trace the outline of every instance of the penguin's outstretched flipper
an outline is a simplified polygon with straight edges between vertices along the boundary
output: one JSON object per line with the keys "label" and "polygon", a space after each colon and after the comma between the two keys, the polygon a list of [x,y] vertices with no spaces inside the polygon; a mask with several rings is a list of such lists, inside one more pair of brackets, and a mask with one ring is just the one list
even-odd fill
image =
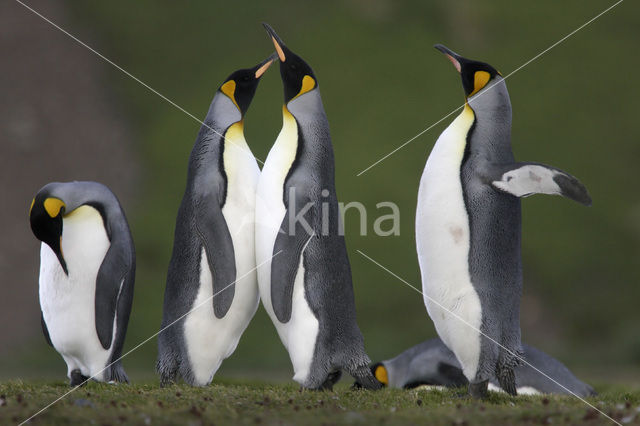
{"label": "penguin's outstretched flipper", "polygon": [[[290,320],[292,312],[292,300],[293,290],[302,255],[309,242],[315,235],[312,230],[314,216],[313,207],[308,204],[309,200],[303,196],[298,196],[295,201],[289,200],[290,206],[295,206],[298,211],[294,211],[293,207],[287,209],[274,244],[274,248],[271,269],[271,299],[274,312],[280,322],[285,323]],[[290,192],[299,194],[304,191],[299,190]],[[292,219],[291,214],[295,215]]]}
{"label": "penguin's outstretched flipper", "polygon": [[231,306],[235,293],[236,269],[234,246],[231,235],[218,200],[213,194],[202,196],[197,202],[196,213],[196,229],[205,249],[208,264],[211,272],[213,285],[213,303],[214,313],[217,318],[223,318]]}
{"label": "penguin's outstretched flipper", "polygon": [[116,241],[112,241],[97,274],[95,296],[95,326],[100,341],[104,349],[109,349],[112,344],[114,321],[117,310],[120,317],[126,314],[126,318],[119,318],[119,322],[124,319],[126,325],[128,320],[128,314],[131,308],[131,297],[128,301],[128,306],[120,307],[120,298],[126,286],[133,286],[133,277],[128,277],[131,269],[131,262],[132,256],[127,246]]}
{"label": "penguin's outstretched flipper", "polygon": [[499,173],[493,177],[491,184],[495,188],[518,197],[525,197],[535,194],[540,194],[559,195],[573,200],[587,206],[591,205],[592,201],[585,187],[578,179],[559,169],[542,164],[527,162],[525,163],[514,163],[499,168]]}

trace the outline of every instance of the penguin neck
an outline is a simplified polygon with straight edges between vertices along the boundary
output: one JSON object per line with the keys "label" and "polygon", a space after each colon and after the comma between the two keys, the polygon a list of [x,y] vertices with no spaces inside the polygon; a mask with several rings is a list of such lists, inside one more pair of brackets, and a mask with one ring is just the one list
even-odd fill
{"label": "penguin neck", "polygon": [[284,105],[285,107],[290,114],[294,116],[296,121],[301,124],[310,123],[320,121],[326,122],[327,120],[318,86],[312,90],[294,98]]}
{"label": "penguin neck", "polygon": [[90,207],[98,211],[103,221],[103,225],[111,242],[130,234],[117,198],[104,186],[93,182],[75,182],[74,185],[65,185],[56,190],[59,198],[65,200],[66,208],[66,212],[62,219],[73,217],[78,212],[84,211],[86,207]]}
{"label": "penguin neck", "polygon": [[224,136],[222,143],[224,146],[225,156],[228,152],[233,153],[237,153],[236,151],[248,150],[249,148],[246,142],[244,134],[244,124],[243,120],[239,120],[241,121],[236,122],[229,126]]}
{"label": "penguin neck", "polygon": [[243,185],[243,176],[247,176],[247,171],[251,164],[256,161],[244,137],[244,125],[242,119],[229,127],[225,133],[224,138],[221,143],[222,145],[222,166],[227,179],[227,187],[231,188],[237,185]]}
{"label": "penguin neck", "polygon": [[278,149],[284,150],[291,158],[292,163],[296,154],[299,141],[298,128],[297,120],[289,110],[286,103],[282,108],[283,120],[283,125],[274,145],[278,147]]}
{"label": "penguin neck", "polygon": [[101,212],[92,206],[88,205],[82,205],[64,216],[63,221],[63,231],[61,237],[61,249],[67,265],[68,270],[72,273],[88,269],[93,269],[97,270],[111,244],[110,240],[106,231],[104,217]]}
{"label": "penguin neck", "polygon": [[283,109],[283,126],[281,134],[292,134],[299,152],[299,156],[313,159],[310,165],[332,172],[334,166],[333,161],[333,149],[329,130],[329,126],[318,87],[301,95],[286,103]]}
{"label": "penguin neck", "polygon": [[494,162],[507,162],[512,161],[513,156],[511,152],[511,129],[512,113],[509,95],[504,80],[500,79],[468,99],[465,108],[471,108],[475,117],[474,124],[471,131],[467,149],[468,153],[480,155]]}
{"label": "penguin neck", "polygon": [[200,130],[191,154],[190,172],[196,175],[206,174],[210,172],[213,164],[223,166],[221,155],[226,148],[234,146],[246,151],[248,150],[243,133],[243,118],[238,108],[228,96],[218,91],[212,101],[204,123]]}

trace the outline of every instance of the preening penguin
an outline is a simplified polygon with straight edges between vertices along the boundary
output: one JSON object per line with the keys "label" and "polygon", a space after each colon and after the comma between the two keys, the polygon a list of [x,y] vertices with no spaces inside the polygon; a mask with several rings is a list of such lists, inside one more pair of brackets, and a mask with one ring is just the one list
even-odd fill
{"label": "preening penguin", "polygon": [[379,388],[368,367],[369,359],[365,352],[363,338],[356,322],[355,305],[349,262],[344,237],[338,233],[338,206],[334,180],[334,159],[328,123],[321,100],[317,79],[311,67],[285,45],[272,28],[265,24],[265,28],[274,44],[280,60],[280,70],[284,88],[283,127],[265,162],[258,186],[256,205],[256,251],[260,292],[263,304],[275,325],[281,340],[288,351],[294,368],[294,379],[307,389],[330,389],[339,378],[342,368],[358,379],[367,388]]}
{"label": "preening penguin", "polygon": [[[425,385],[433,386],[456,387],[468,385],[468,381],[462,372],[460,364],[451,350],[446,347],[440,338],[435,338],[421,343],[406,350],[394,358],[377,363],[372,366],[372,371],[378,380],[386,386],[393,388],[413,388]],[[517,391],[520,394],[568,394],[573,393],[582,397],[592,396],[596,394],[592,387],[581,381],[561,362],[536,348],[523,344],[523,359],[563,386],[559,385],[528,365],[523,363],[514,368]],[[496,378],[491,378],[489,384],[489,390],[502,391]]]}
{"label": "preening penguin", "polygon": [[41,241],[39,291],[43,331],[47,342],[57,350],[66,362],[71,386],[80,385],[90,378],[99,381],[129,382],[119,359],[121,355],[131,308],[135,276],[135,254],[133,242],[125,215],[115,195],[104,185],[94,182],[78,182],[48,183],[36,195],[30,208],[30,224],[34,235]]}
{"label": "preening penguin", "polygon": [[271,57],[252,68],[238,70],[231,74],[217,90],[190,156],[186,190],[177,215],[173,252],[169,267],[165,292],[162,328],[158,339],[159,351],[157,367],[163,385],[173,381],[178,374],[189,384],[202,386],[210,383],[223,360],[233,353],[243,332],[256,312],[259,301],[255,267],[255,193],[260,171],[255,158],[245,140],[243,130],[243,120],[252,100],[261,77],[276,57]]}
{"label": "preening penguin", "polygon": [[[446,55],[461,75],[466,101],[463,111],[439,137],[427,161],[420,183],[416,221],[416,240],[426,307],[439,335],[461,363],[464,375],[470,382],[469,391],[474,396],[484,396],[490,379],[496,376],[502,389],[511,394],[516,394],[516,385],[513,369],[518,363],[517,354],[521,353],[519,310],[522,287],[521,244],[521,204],[519,198],[537,193],[561,195],[586,205],[590,204],[591,200],[584,186],[574,177],[558,169],[540,164],[515,162],[510,146],[511,110],[509,95],[503,78],[491,65],[463,58],[445,47],[437,44],[437,49]],[[495,341],[481,335],[478,330]]]}

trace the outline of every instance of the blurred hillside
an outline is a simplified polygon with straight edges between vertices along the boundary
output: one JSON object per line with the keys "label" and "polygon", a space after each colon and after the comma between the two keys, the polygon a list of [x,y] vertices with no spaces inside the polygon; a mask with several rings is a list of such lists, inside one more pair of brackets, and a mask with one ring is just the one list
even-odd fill
{"label": "blurred hillside", "polygon": [[[148,1],[87,3],[75,0],[50,16],[73,34],[198,117],[204,117],[216,88],[230,72],[263,60],[274,49],[259,22],[271,23],[291,49],[310,62],[316,73],[331,127],[336,159],[338,195],[343,202],[360,201],[368,207],[368,236],[360,236],[355,213],[345,220],[354,279],[359,322],[371,358],[387,358],[435,334],[420,296],[355,252],[361,250],[419,288],[420,282],[414,242],[415,205],[420,175],[435,139],[454,117],[449,118],[358,178],[358,173],[462,104],[463,93],[457,72],[431,45],[440,42],[467,57],[489,62],[506,75],[609,6],[614,1],[512,2],[351,0],[340,2],[223,2],[157,3]],[[640,254],[640,195],[635,186],[640,147],[637,126],[640,92],[636,83],[639,3],[627,1],[507,79],[513,107],[513,149],[517,159],[548,163],[576,175],[588,188],[595,203],[590,209],[557,197],[538,196],[523,201],[523,254],[525,281],[522,315],[523,339],[558,357],[588,377],[614,363],[619,372],[640,364],[640,274],[636,262]],[[125,350],[135,346],[159,328],[165,276],[172,248],[175,217],[185,187],[187,160],[200,125],[19,5],[5,1],[2,20],[18,23],[32,37],[2,38],[3,57],[30,59],[22,73],[2,73],[4,86],[23,86],[31,109],[49,99],[40,87],[58,88],[58,110],[71,110],[64,100],[82,93],[61,126],[26,139],[43,145],[24,157],[10,150],[2,162],[23,168],[2,175],[3,194],[25,196],[6,203],[2,231],[24,249],[19,263],[1,264],[4,271],[22,271],[1,285],[14,297],[3,307],[4,323],[0,330],[0,378],[40,374],[63,378],[63,362],[45,343],[40,331],[37,295],[38,246],[25,220],[30,198],[46,181],[93,177],[112,187],[121,197],[131,224],[138,253],[136,293]],[[220,376],[252,376],[288,380],[291,376],[289,359],[262,307],[244,335],[234,356],[222,365]],[[246,139],[257,157],[264,160],[281,126],[282,85],[276,68],[265,75],[245,122]],[[381,201],[392,201],[401,208],[401,236],[377,237],[371,231]],[[156,348],[154,339],[123,362],[133,378],[152,377]],[[5,97],[0,105],[6,113],[0,125],[21,127],[25,120]],[[38,165],[73,155],[62,167],[44,168]],[[81,83],[89,76],[95,80],[95,94]],[[78,153],[76,146],[95,142],[97,147]],[[105,124],[95,124],[90,117],[115,117]],[[43,12],[52,9],[43,2],[28,2]],[[35,122],[47,121],[55,111],[48,109]],[[107,132],[126,128],[126,138]],[[68,52],[50,58],[51,48]],[[19,333],[8,332],[14,320]],[[2,251],[12,250],[12,243],[4,243]]]}

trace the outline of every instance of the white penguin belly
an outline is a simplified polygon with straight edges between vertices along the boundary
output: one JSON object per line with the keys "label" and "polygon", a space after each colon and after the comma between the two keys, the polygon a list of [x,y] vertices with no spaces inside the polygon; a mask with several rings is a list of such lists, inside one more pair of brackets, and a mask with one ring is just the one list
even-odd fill
{"label": "white penguin belly", "polygon": [[283,190],[286,177],[295,158],[297,147],[297,125],[292,115],[285,108],[283,127],[267,158],[261,174],[256,197],[256,255],[258,266],[258,280],[261,299],[266,310],[275,326],[281,340],[288,352],[294,369],[294,380],[302,384],[308,377],[319,327],[318,321],[311,310],[305,297],[304,284],[304,251],[301,256],[292,294],[292,311],[290,320],[286,323],[281,323],[276,316],[271,302],[271,260],[275,253],[273,252],[276,239],[286,212],[286,208],[283,201]]}
{"label": "white penguin belly", "polygon": [[[104,373],[100,371],[107,365],[112,349],[104,349],[98,338],[95,323],[95,295],[97,274],[110,244],[99,212],[91,206],[81,206],[70,213],[63,218],[62,251],[69,273],[68,277],[64,272],[55,254],[47,244],[41,244],[41,260],[39,284],[39,295],[42,312],[53,346],[63,356],[68,368],[68,374],[75,369],[79,369],[84,376],[93,377],[100,381],[104,381]],[[116,324],[117,318],[114,318],[114,330],[112,342],[115,341]]]}
{"label": "white penguin belly", "polygon": [[[224,318],[216,318],[213,309],[213,281],[205,250],[201,248],[200,275],[200,287],[191,312],[187,316],[184,323],[187,348],[196,384],[201,386],[210,383],[223,360],[230,356],[235,350],[243,333],[256,312],[259,301],[255,257],[255,192],[260,171],[242,135],[232,127],[225,136],[234,142],[225,144],[224,163],[227,180],[227,197],[222,211],[233,242],[236,267],[236,277],[233,302]],[[224,283],[225,287],[232,283]]]}
{"label": "white penguin belly", "polygon": [[[427,161],[420,184],[416,217],[416,243],[421,271],[425,305],[439,335],[444,342],[454,353],[461,364],[465,375],[471,381],[475,380],[480,352],[480,335],[476,330],[480,329],[482,316],[480,301],[470,279],[468,258],[470,243],[469,219],[464,202],[460,173],[460,168],[466,145],[466,135],[474,120],[473,112],[468,105],[463,111],[439,137]],[[431,300],[443,306],[445,310]]]}

